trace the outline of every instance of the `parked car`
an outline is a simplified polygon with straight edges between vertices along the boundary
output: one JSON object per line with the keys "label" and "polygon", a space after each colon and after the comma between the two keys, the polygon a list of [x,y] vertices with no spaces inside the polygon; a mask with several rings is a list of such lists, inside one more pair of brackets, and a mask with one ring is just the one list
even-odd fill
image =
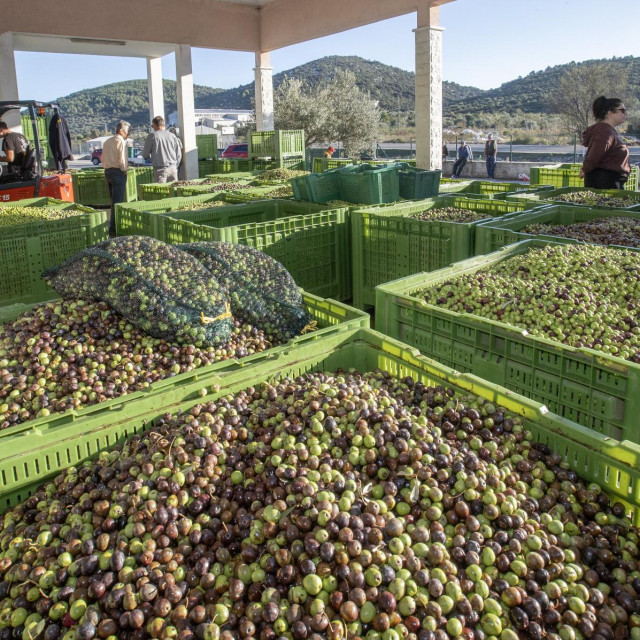
{"label": "parked car", "polygon": [[140,154],[138,154],[133,157],[128,159],[128,165],[145,166],[151,166],[152,164],[151,158],[146,159]]}
{"label": "parked car", "polygon": [[226,159],[227,158],[248,158],[248,143],[236,143],[228,146],[223,152],[221,157]]}
{"label": "parked car", "polygon": [[102,151],[101,147],[100,149],[96,149],[92,152],[91,157],[91,162],[96,166],[101,163]]}

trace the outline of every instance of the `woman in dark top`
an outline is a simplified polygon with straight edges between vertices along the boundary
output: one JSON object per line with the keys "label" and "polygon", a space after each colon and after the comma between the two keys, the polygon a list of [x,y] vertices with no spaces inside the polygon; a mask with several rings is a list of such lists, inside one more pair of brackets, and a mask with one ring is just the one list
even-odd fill
{"label": "woman in dark top", "polygon": [[585,130],[582,135],[582,142],[587,148],[580,174],[584,179],[584,186],[599,189],[622,189],[630,174],[629,153],[628,149],[621,139],[615,128],[624,123],[626,119],[626,108],[620,99],[601,96],[594,101],[592,108],[596,123]]}

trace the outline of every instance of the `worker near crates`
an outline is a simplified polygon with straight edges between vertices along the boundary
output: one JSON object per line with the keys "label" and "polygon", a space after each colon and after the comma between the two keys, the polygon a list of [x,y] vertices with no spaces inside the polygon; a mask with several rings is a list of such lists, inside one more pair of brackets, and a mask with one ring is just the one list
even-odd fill
{"label": "worker near crates", "polygon": [[178,136],[165,129],[165,119],[161,116],[155,116],[152,121],[153,132],[147,136],[142,153],[143,158],[151,158],[154,172],[154,182],[159,183],[173,182],[178,180],[178,169],[182,160],[182,146]]}
{"label": "worker near crates", "polygon": [[0,155],[0,163],[7,163],[7,173],[11,174],[21,169],[24,156],[28,146],[28,142],[24,136],[20,133],[11,131],[5,121],[0,121],[0,139],[2,139],[4,155]]}
{"label": "worker near crates", "polygon": [[130,122],[120,121],[116,126],[115,135],[104,142],[101,160],[105,170],[105,176],[111,201],[111,212],[109,224],[109,235],[114,236],[116,232],[115,205],[126,201],[127,173],[128,169],[127,146],[126,141],[129,136],[130,128]]}

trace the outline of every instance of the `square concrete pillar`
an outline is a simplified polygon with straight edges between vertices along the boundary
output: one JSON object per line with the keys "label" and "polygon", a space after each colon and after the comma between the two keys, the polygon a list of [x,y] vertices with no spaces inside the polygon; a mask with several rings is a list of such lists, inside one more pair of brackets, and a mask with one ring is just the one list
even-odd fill
{"label": "square concrete pillar", "polygon": [[147,72],[148,88],[149,104],[150,122],[156,116],[165,116],[164,111],[163,83],[162,72],[162,59],[159,57],[147,57]]}
{"label": "square concrete pillar", "polygon": [[255,55],[256,65],[254,69],[255,79],[255,97],[256,131],[269,131],[274,129],[273,85],[272,76],[273,69],[270,65],[270,52],[261,53],[256,51]]}
{"label": "square concrete pillar", "polygon": [[[17,76],[15,61],[13,41],[13,32],[5,32],[0,34],[0,101],[11,101],[19,99]],[[2,118],[12,130],[20,132],[22,131],[20,116],[18,109],[6,113]],[[42,99],[42,96],[36,96],[35,99]]]}
{"label": "square concrete pillar", "polygon": [[187,45],[177,45],[176,50],[176,67],[178,116],[180,131],[184,147],[184,170],[186,179],[194,179],[199,177],[195,130],[195,113],[193,83],[191,47]]}
{"label": "square concrete pillar", "polygon": [[430,170],[440,169],[442,165],[442,37],[443,28],[437,26],[429,25],[415,28],[416,75],[415,84],[416,160],[417,167]]}

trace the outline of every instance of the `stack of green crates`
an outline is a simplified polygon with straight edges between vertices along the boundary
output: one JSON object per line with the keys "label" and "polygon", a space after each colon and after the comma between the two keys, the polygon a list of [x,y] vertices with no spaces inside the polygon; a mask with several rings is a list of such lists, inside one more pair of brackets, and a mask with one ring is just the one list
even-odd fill
{"label": "stack of green crates", "polygon": [[485,221],[514,215],[524,210],[525,204],[483,199],[447,196],[425,200],[370,207],[360,207],[351,209],[352,241],[353,305],[359,308],[371,307],[376,303],[376,286],[389,281],[419,272],[437,270],[450,264],[473,256],[476,230],[483,220],[465,223],[419,220],[410,216],[429,209],[445,207],[453,207],[486,214]]}
{"label": "stack of green crates", "polygon": [[[563,163],[530,168],[530,185],[551,185],[555,187],[580,187],[584,186],[584,178],[580,177],[581,164],[571,163]],[[640,168],[637,166],[632,166],[630,175],[625,187],[626,190],[638,190],[639,183],[638,179]]]}
{"label": "stack of green crates", "polygon": [[[74,195],[75,201],[86,205],[97,206],[109,206],[111,201],[103,169],[88,169],[72,173]],[[126,201],[128,202],[137,200],[137,182],[135,169],[127,172]]]}
{"label": "stack of green crates", "polygon": [[[36,221],[14,226],[3,226],[0,236],[0,299],[3,305],[10,305],[18,303],[30,303],[45,300],[55,296],[53,290],[48,287],[41,276],[45,269],[59,264],[78,251],[108,238],[107,212],[98,211],[72,203],[48,198],[36,198],[19,201],[19,206],[34,207],[50,207],[78,212],[78,214],[65,219]],[[16,206],[16,203],[0,204],[0,217],[4,206]]]}
{"label": "stack of green crates", "polygon": [[268,162],[269,166],[264,168],[286,168],[294,170],[303,170],[305,166],[305,135],[303,130],[272,130],[270,131],[257,131],[249,133],[248,154],[254,163],[257,161]]}

